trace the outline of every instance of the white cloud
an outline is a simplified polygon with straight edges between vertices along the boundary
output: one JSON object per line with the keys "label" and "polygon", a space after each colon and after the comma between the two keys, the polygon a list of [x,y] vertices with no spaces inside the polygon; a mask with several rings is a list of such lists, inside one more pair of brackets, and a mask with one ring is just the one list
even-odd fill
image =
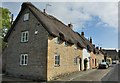
{"label": "white cloud", "polygon": [[53,6],[48,7],[47,10],[48,13],[55,16],[59,19],[66,24],[70,23],[71,21],[75,26],[79,27],[78,26],[82,27],[84,23],[84,22],[89,21],[92,19],[92,16],[97,16],[101,19],[101,23],[104,22],[102,23],[106,25],[104,26],[116,28],[117,30],[118,26],[118,6],[117,2],[78,2],[70,3],[66,2],[68,3],[62,2],[64,3],[49,3]]}

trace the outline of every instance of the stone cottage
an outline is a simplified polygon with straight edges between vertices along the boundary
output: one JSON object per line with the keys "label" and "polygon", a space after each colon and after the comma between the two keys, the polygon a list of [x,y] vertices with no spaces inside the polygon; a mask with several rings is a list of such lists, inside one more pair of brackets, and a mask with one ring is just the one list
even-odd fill
{"label": "stone cottage", "polygon": [[[80,71],[84,69],[83,62],[84,58],[85,58],[89,59],[91,50],[92,49],[88,43],[90,43],[87,41],[82,39],[86,39],[87,38],[83,37],[72,30],[73,26],[72,24],[65,25],[60,21],[54,17],[46,13],[45,10],[43,12],[38,9],[32,4],[28,2],[22,4],[22,7],[17,17],[12,26],[8,32],[4,40],[4,41],[8,42],[8,46],[3,53],[3,56],[5,56],[5,61],[6,73],[15,77],[19,77],[36,80],[51,80],[55,78],[57,76],[67,73],[78,71]],[[90,68],[90,63],[88,63],[88,68]]]}

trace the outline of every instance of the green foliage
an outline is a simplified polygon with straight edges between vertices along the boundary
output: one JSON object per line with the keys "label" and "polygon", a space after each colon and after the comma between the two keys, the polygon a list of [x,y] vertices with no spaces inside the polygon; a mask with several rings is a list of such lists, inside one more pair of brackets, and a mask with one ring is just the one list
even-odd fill
{"label": "green foliage", "polygon": [[10,28],[11,25],[10,22],[11,15],[10,17],[11,12],[6,8],[1,8],[0,6],[0,22],[2,25],[1,27],[0,25],[0,29],[4,27],[9,28]]}
{"label": "green foliage", "polygon": [[6,45],[7,47],[7,43],[3,41],[3,39],[5,36],[8,30],[11,26],[10,20],[11,18],[10,14],[11,16],[11,12],[6,8],[4,8],[0,7],[0,40],[1,40],[0,44],[0,48],[2,48],[2,50],[5,49]]}

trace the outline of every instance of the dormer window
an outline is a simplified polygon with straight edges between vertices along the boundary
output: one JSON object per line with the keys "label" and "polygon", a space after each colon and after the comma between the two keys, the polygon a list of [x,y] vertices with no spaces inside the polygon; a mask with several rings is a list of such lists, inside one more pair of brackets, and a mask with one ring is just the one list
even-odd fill
{"label": "dormer window", "polygon": [[29,13],[25,13],[27,14],[24,14],[24,21],[30,20],[29,19]]}
{"label": "dormer window", "polygon": [[64,46],[68,46],[68,44],[66,40],[64,43]]}
{"label": "dormer window", "polygon": [[60,38],[58,37],[55,38],[55,43],[60,44]]}
{"label": "dormer window", "polygon": [[75,44],[74,49],[77,50],[78,48],[77,44],[76,46]]}

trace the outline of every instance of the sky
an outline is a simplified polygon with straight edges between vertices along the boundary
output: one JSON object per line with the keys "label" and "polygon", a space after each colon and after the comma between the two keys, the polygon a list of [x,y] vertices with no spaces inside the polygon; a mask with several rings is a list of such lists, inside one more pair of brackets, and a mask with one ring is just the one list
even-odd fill
{"label": "sky", "polygon": [[[105,48],[118,48],[118,13],[118,3],[117,1],[115,2],[32,2],[34,5],[42,11],[43,11],[44,8],[46,8],[46,12],[51,15],[52,15],[57,18],[65,24],[68,25],[66,24],[72,23],[73,25],[73,30],[80,33],[84,30],[85,36],[87,39],[91,37],[92,37],[93,41],[93,43],[97,46]],[[13,15],[14,13],[14,19],[16,18],[21,8],[21,6],[22,2],[2,2],[2,7],[8,8],[11,12]],[[46,3],[47,4],[52,5],[46,7]]]}

